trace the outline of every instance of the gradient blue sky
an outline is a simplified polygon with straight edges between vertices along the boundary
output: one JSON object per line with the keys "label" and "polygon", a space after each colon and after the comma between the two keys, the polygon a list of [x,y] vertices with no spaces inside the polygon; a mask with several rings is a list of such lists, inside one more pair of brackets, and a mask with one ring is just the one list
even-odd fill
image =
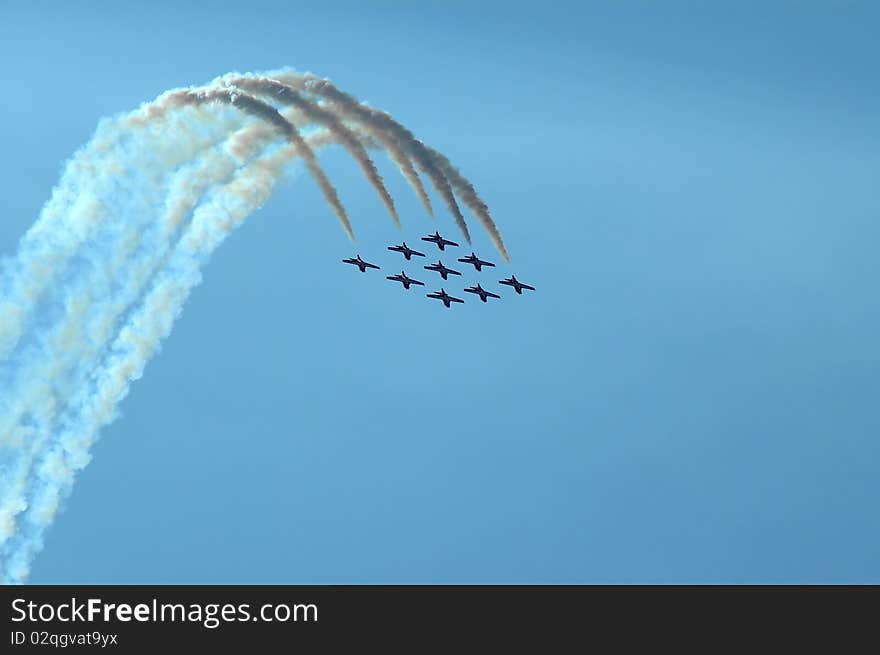
{"label": "gradient blue sky", "polygon": [[[123,404],[123,417],[106,430],[33,569],[34,583],[403,583],[880,582],[880,444],[880,283],[878,275],[880,137],[876,3],[843,2],[484,3],[110,2],[3,2],[0,6],[0,136],[1,252],[9,255],[48,197],[65,158],[88,139],[100,117],[133,108],[168,88],[207,81],[219,73],[291,66],[333,78],[341,87],[389,111],[462,168],[490,204],[514,262],[479,277],[492,281],[513,272],[539,289],[486,306],[472,302],[449,309],[338,263],[354,252],[311,180],[301,174],[221,246],[168,341]],[[347,155],[331,149],[321,156],[355,222],[359,252],[395,273],[403,263],[383,247],[401,237]],[[399,204],[410,244],[434,227],[389,161],[378,161]],[[477,254],[494,256],[487,237],[473,221]],[[437,228],[456,236],[449,213],[438,210]]]}

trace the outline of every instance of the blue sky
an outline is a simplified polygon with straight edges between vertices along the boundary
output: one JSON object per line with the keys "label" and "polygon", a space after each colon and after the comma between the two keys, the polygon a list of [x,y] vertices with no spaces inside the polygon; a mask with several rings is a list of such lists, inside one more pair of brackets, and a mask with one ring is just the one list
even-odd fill
{"label": "blue sky", "polygon": [[[472,300],[450,310],[381,279],[404,266],[384,245],[404,238],[412,245],[435,227],[455,238],[453,219],[439,207],[433,224],[387,159],[377,159],[405,220],[399,234],[351,159],[334,148],[321,155],[360,237],[353,248],[305,174],[284,186],[219,249],[171,335],[104,434],[33,568],[34,583],[452,583],[879,582],[880,390],[877,173],[880,162],[877,9],[869,3],[478,3],[84,3],[0,2],[0,71],[8,89],[0,110],[1,251],[9,255],[48,197],[65,159],[89,137],[101,116],[128,110],[172,87],[204,82],[222,73],[292,66],[332,78],[340,87],[390,112],[462,169],[489,204],[512,255],[512,264],[462,280],[491,286],[512,272],[539,290],[484,306]],[[364,276],[338,261],[356,251],[384,268]],[[475,252],[498,261],[487,237],[472,219]]]}

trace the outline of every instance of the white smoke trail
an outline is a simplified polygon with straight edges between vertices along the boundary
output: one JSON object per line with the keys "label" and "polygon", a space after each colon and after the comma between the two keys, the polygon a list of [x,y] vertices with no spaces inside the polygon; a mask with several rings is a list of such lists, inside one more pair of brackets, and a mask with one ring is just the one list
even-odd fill
{"label": "white smoke trail", "polygon": [[[204,123],[204,111],[190,108],[158,129],[122,131],[127,119],[104,120],[95,139],[73,159],[40,219],[24,238],[15,262],[19,270],[7,270],[2,316],[4,353],[2,394],[0,398],[0,519],[0,544],[4,543],[14,528],[13,516],[25,507],[22,494],[30,460],[42,434],[50,433],[59,398],[75,387],[67,373],[73,365],[85,365],[90,360],[82,355],[87,346],[101,347],[100,331],[109,332],[106,316],[90,311],[91,304],[109,291],[117,275],[139,243],[139,233],[155,214],[153,206],[167,177],[194,154],[228,134],[229,116],[218,116],[213,129],[183,129],[183,124]],[[42,306],[46,328],[37,327],[35,336],[15,350],[37,306]],[[125,170],[135,164],[140,172],[136,184]],[[80,328],[87,312],[95,318],[85,332]]]}
{"label": "white smoke trail", "polygon": [[[212,86],[166,93],[128,116],[102,121],[93,140],[75,155],[37,222],[23,238],[16,256],[5,262],[0,276],[0,541],[0,581],[22,582],[62,501],[70,491],[76,473],[86,465],[100,429],[115,418],[118,405],[169,332],[191,290],[201,282],[200,267],[227,235],[268,198],[286,165],[296,157],[302,158],[350,235],[352,231],[335,191],[316,161],[315,150],[336,141],[358,156],[372,182],[382,182],[362,148],[396,148],[405,128],[394,122],[394,135],[382,131],[384,123],[373,123],[368,130],[349,130],[323,106],[298,103],[284,113],[245,94],[232,94],[219,80]],[[308,134],[298,130],[317,124],[325,128]]]}
{"label": "white smoke trail", "polygon": [[[77,365],[66,377],[75,379],[74,388],[85,385],[98,374],[94,370],[95,363],[110,335],[116,320],[131,303],[142,295],[143,289],[157,268],[165,271],[171,245],[168,237],[173,234],[207,188],[218,181],[230,178],[242,161],[246,161],[268,141],[278,138],[277,132],[256,124],[241,130],[232,136],[220,150],[208,153],[195,165],[181,171],[171,186],[163,215],[143,239],[147,246],[129,269],[126,280],[114,297],[100,302],[88,295],[88,285],[72,294],[70,304],[79,308],[89,308],[91,317],[90,326],[79,332],[92,338],[78,341],[68,336],[62,348],[57,340],[45,349],[40,360],[56,363],[51,375],[39,370],[28,379],[42,381],[31,385],[29,398],[40,402],[40,426],[18,425],[19,431],[28,431],[28,447],[17,463],[16,469],[7,475],[0,512],[0,545],[13,535],[16,515],[30,507],[34,510],[23,519],[30,532],[19,530],[17,542],[0,551],[15,564],[20,579],[26,557],[21,553],[39,551],[40,541],[36,528],[47,525],[45,502],[35,503],[35,479],[37,486],[44,476],[32,476],[35,460],[42,457],[44,463],[40,470],[45,471],[47,442],[54,441],[51,429],[64,396],[52,382],[62,375],[63,360]],[[294,147],[280,151],[268,160],[255,164],[259,174],[265,176],[267,170],[277,171],[297,153]],[[309,137],[311,147],[318,148],[334,141],[333,134],[325,130]],[[78,313],[71,313],[57,333],[68,333],[79,326],[84,316]],[[87,463],[88,457],[81,452],[72,464],[77,470]],[[63,476],[55,481],[62,482],[67,479]],[[17,574],[8,572],[13,580]]]}
{"label": "white smoke trail", "polygon": [[[168,193],[158,221],[139,221],[132,212],[114,223],[122,236],[106,241],[107,246],[93,245],[88,257],[97,264],[66,287],[62,301],[64,311],[52,329],[42,335],[37,345],[19,359],[17,380],[12,386],[15,403],[0,415],[0,431],[4,445],[20,449],[13,468],[0,478],[0,547],[14,530],[14,516],[25,507],[26,482],[33,460],[40,452],[65,398],[85,382],[116,331],[119,319],[140,296],[150,277],[166,258],[178,229],[197,201],[212,184],[229,178],[241,161],[276,135],[260,132],[254,124],[228,138],[226,147],[239,153],[237,158],[225,154],[225,148],[209,151],[194,163],[179,170],[167,185]],[[190,124],[178,132],[164,127],[165,140],[172,139],[184,150],[195,144],[186,141],[195,132]],[[189,122],[201,122],[202,116],[188,110]]]}
{"label": "white smoke trail", "polygon": [[[227,112],[208,127],[186,135],[187,148],[170,143],[167,135],[157,131],[155,124],[147,125],[147,129],[135,129],[143,109],[127,117],[103,120],[99,125],[93,138],[70,159],[60,181],[38,219],[22,239],[15,257],[4,261],[0,275],[0,362],[8,357],[19,341],[37,305],[53,282],[60,277],[83,243],[95,237],[107,218],[115,214],[114,200],[124,193],[138,193],[147,199],[149,183],[160,184],[158,177],[189,161],[194,154],[225,137],[234,124],[235,112]],[[137,187],[126,189],[122,188],[131,178],[122,174],[126,162],[130,162],[137,152],[144,156],[144,164],[162,164],[151,169],[146,167]],[[191,108],[196,115],[204,113],[201,108]],[[184,115],[176,115],[174,122],[184,119]]]}
{"label": "white smoke trail", "polygon": [[42,532],[52,521],[60,503],[72,486],[75,473],[88,463],[90,449],[102,427],[114,419],[118,403],[127,395],[131,382],[140,377],[147,362],[168,334],[191,290],[201,282],[200,267],[227,235],[268,198],[285,165],[295,154],[295,148],[288,146],[246,167],[233,181],[214,191],[195,210],[192,221],[172,253],[167,264],[155,278],[141,305],[130,317],[115,340],[103,365],[93,376],[92,381],[74,400],[49,451],[37,465],[35,490],[24,515],[6,564],[5,575],[12,582],[21,581],[27,576],[31,560],[42,544]]}

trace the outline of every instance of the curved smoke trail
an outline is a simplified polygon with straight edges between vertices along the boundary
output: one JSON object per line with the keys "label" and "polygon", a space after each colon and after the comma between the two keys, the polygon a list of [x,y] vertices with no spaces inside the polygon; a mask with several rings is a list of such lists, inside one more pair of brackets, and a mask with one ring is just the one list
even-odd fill
{"label": "curved smoke trail", "polygon": [[[102,121],[91,141],[73,156],[36,223],[24,235],[15,256],[5,261],[0,272],[0,582],[23,582],[63,499],[69,494],[76,475],[88,462],[100,429],[115,418],[118,406],[171,329],[192,289],[201,282],[201,267],[227,235],[266,200],[292,160],[301,159],[352,239],[351,223],[335,189],[318,162],[316,152],[325,145],[338,142],[350,152],[397,222],[393,201],[366,149],[385,149],[429,210],[431,205],[412,164],[427,174],[467,235],[452,189],[473,209],[506,259],[506,251],[486,208],[471,185],[441,154],[427,147],[388,115],[369,108],[325,82],[287,70],[270,75],[228,75],[204,87],[169,91],[130,114]],[[305,136],[301,128],[319,127]]]}
{"label": "curved smoke trail", "polygon": [[229,84],[245,91],[272,98],[283,104],[288,104],[297,108],[308,118],[324,126],[336,136],[339,143],[343,145],[357,162],[365,176],[375,188],[395,223],[399,226],[400,222],[393,200],[384,183],[375,165],[358,139],[357,135],[344,125],[334,113],[304,98],[300,93],[281,83],[268,78],[239,77],[228,80]]}
{"label": "curved smoke trail", "polygon": [[398,148],[408,153],[423,172],[430,177],[435,187],[443,198],[468,242],[470,238],[467,226],[454,197],[453,188],[460,194],[463,201],[473,211],[489,234],[500,254],[509,262],[509,256],[500,233],[489,212],[488,207],[478,195],[474,187],[451,163],[446,157],[417,139],[412,132],[398,122],[388,113],[370,108],[336,87],[329,80],[290,71],[276,71],[272,76],[295,88],[307,90],[335,105],[340,112],[357,121],[368,131],[377,135],[384,144],[386,139],[394,142]]}

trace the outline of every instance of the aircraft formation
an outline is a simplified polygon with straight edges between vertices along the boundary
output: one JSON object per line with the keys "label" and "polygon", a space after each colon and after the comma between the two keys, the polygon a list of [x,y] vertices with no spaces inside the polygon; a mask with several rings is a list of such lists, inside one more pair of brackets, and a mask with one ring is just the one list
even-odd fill
{"label": "aircraft formation", "polygon": [[[444,281],[448,281],[450,275],[461,276],[461,272],[445,266],[440,258],[436,263],[424,265],[424,269],[438,273]],[[476,295],[483,303],[487,303],[489,298],[500,299],[500,295],[486,289],[479,283],[463,289],[464,292]],[[454,303],[464,303],[465,301],[446,292],[443,286],[440,290],[425,294],[427,298],[441,300],[444,306],[448,308]],[[477,272],[482,272],[484,267],[489,268],[495,267],[494,263],[479,258],[473,251],[470,255],[457,259],[458,262],[472,265]],[[409,290],[413,285],[425,286],[424,282],[408,276],[404,270],[399,274],[386,276],[387,280],[400,283],[404,289]],[[402,253],[406,261],[412,261],[413,257],[426,257],[426,254],[409,247],[405,241],[400,245],[387,246],[387,250]],[[459,247],[458,243],[446,239],[436,232],[420,239],[432,243],[441,251],[446,251],[446,247]],[[510,278],[499,280],[499,284],[511,287],[517,294],[522,295],[523,290],[535,291],[535,287],[520,281],[512,274]],[[381,269],[377,265],[367,262],[359,254],[352,258],[341,259],[343,263],[354,265],[363,273],[370,269]]]}

